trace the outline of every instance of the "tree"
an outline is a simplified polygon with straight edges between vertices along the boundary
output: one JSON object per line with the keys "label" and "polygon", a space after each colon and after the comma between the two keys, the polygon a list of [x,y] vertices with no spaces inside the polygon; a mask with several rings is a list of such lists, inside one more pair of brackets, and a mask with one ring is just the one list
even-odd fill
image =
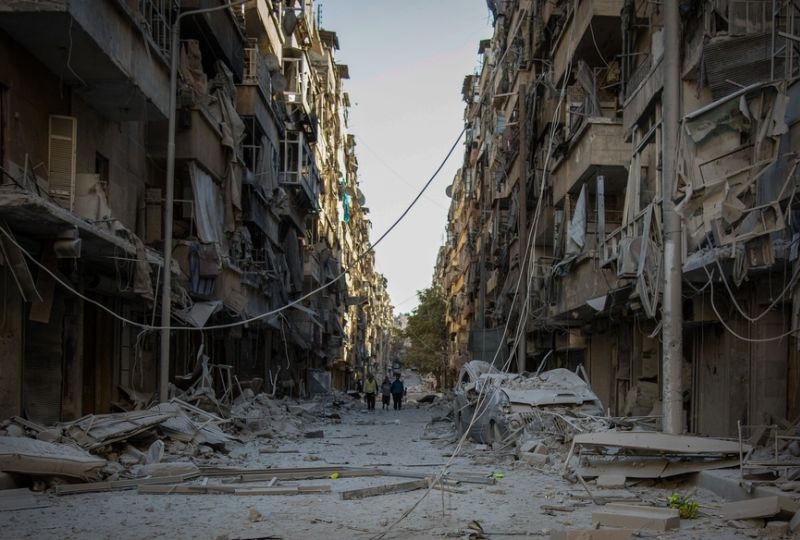
{"label": "tree", "polygon": [[449,385],[447,354],[447,331],[445,321],[445,311],[446,305],[444,296],[439,286],[434,285],[417,292],[419,303],[409,316],[405,334],[410,343],[406,353],[406,365],[415,365],[423,372],[432,374],[436,377],[439,389]]}

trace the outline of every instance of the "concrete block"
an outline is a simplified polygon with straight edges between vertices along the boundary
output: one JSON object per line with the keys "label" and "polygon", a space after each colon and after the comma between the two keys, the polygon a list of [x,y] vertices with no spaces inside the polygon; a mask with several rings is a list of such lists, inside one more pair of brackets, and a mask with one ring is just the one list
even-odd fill
{"label": "concrete block", "polygon": [[615,527],[664,531],[679,527],[680,519],[678,510],[674,509],[642,506],[613,503],[608,503],[603,509],[592,513],[592,522],[595,526],[599,525]]}
{"label": "concrete block", "polygon": [[520,459],[526,463],[530,465],[544,465],[549,463],[549,456],[547,455],[539,454],[531,452],[520,453]]}
{"label": "concrete block", "polygon": [[596,484],[598,488],[617,489],[621,489],[625,487],[626,476],[615,474],[604,474],[597,477]]}
{"label": "concrete block", "polygon": [[790,516],[799,510],[800,506],[790,498],[785,496],[768,496],[727,503],[722,506],[722,512],[723,518],[731,520],[753,518],[765,518],[775,516],[782,513]]}
{"label": "concrete block", "polygon": [[789,522],[785,521],[768,521],[765,527],[765,536],[768,538],[781,538],[785,536],[789,531]]}
{"label": "concrete block", "polygon": [[550,535],[550,540],[628,540],[632,539],[635,532],[633,529],[568,529],[564,530],[553,530]]}

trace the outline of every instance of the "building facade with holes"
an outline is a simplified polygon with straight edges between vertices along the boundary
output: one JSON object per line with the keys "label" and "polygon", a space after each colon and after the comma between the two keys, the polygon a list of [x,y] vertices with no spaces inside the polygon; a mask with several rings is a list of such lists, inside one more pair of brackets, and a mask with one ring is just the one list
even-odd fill
{"label": "building facade with holes", "polygon": [[449,296],[448,317],[453,367],[473,358],[509,362],[513,371],[584,365],[594,390],[613,415],[661,415],[663,270],[662,186],[665,182],[680,216],[682,229],[683,411],[687,431],[735,437],[739,424],[776,424],[800,414],[797,297],[798,240],[796,156],[800,98],[796,31],[800,7],[797,2],[743,1],[680,2],[680,119],[675,179],[662,177],[664,118],[664,16],[662,4],[633,0],[590,1],[499,0],[488,2],[494,18],[494,37],[479,43],[480,69],[464,79],[463,91],[467,140],[463,164],[451,187],[450,221],[436,272]]}
{"label": "building facade with holes", "polygon": [[[210,395],[223,405],[242,389],[298,396],[347,387],[358,372],[383,355],[391,310],[383,279],[374,270],[373,254],[363,254],[369,243],[367,208],[357,185],[354,139],[347,131],[346,67],[336,64],[337,35],[314,25],[313,3],[257,1],[242,7],[183,17],[180,24],[173,220],[172,314],[170,384],[176,395],[196,389],[205,371],[214,380]],[[224,4],[194,0],[100,0],[20,1],[0,6],[0,206],[4,315],[0,348],[0,416],[19,415],[45,423],[149,401],[158,388],[160,299],[163,280],[164,208],[168,140],[169,84],[172,33],[178,13]]]}

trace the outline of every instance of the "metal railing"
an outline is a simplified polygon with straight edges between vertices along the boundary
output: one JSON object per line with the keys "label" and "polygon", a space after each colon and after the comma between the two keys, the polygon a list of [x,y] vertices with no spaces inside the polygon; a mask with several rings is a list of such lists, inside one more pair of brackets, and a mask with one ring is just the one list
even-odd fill
{"label": "metal railing", "polygon": [[170,54],[172,33],[172,28],[174,21],[174,16],[180,11],[179,0],[139,0],[138,7],[139,11],[142,16],[142,26],[146,33],[152,40],[158,49],[164,56],[168,58]]}

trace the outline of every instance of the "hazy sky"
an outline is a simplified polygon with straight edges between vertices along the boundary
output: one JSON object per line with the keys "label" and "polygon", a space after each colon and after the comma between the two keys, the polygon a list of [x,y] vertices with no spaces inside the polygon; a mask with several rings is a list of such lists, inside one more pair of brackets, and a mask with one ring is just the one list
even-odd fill
{"label": "hazy sky", "polygon": [[[360,183],[372,223],[371,240],[375,241],[393,223],[435,171],[463,128],[464,103],[460,97],[464,76],[473,73],[477,67],[479,41],[492,36],[491,19],[485,0],[317,0],[315,6],[321,6],[321,27],[337,32],[341,49],[336,54],[337,63],[349,65],[350,79],[343,83],[350,96],[349,131],[355,136]],[[417,304],[416,291],[430,286],[439,246],[443,243],[449,200],[444,192],[463,160],[463,140],[426,193],[408,215],[376,249],[376,268],[388,278],[388,289],[397,312],[410,312]]]}

